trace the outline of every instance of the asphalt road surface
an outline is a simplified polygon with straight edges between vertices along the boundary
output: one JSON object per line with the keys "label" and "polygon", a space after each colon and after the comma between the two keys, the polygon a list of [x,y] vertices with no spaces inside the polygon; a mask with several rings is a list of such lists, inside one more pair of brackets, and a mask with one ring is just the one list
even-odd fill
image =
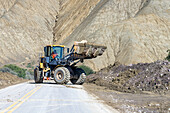
{"label": "asphalt road surface", "polygon": [[106,105],[100,100],[96,97],[92,95],[87,93],[83,88],[83,86],[79,85],[58,85],[53,83],[55,82],[49,82],[49,81],[42,84],[35,84],[33,81],[29,81],[29,82],[16,85],[5,88],[0,90],[0,113],[52,113],[115,113],[119,112]]}

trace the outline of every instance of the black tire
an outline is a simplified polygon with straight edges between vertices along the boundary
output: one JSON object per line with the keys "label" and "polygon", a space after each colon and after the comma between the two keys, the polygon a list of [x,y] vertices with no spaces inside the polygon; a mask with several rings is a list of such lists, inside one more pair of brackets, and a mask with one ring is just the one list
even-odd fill
{"label": "black tire", "polygon": [[56,69],[54,73],[54,81],[58,84],[67,84],[69,82],[70,78],[70,73],[68,69],[64,67],[60,67]]}
{"label": "black tire", "polygon": [[76,83],[78,79],[72,79],[70,80],[72,84],[76,84]]}
{"label": "black tire", "polygon": [[40,70],[37,68],[35,68],[34,71],[34,79],[35,83],[43,83],[43,78],[42,71],[38,71]]}
{"label": "black tire", "polygon": [[70,78],[71,80],[74,76],[74,72],[72,68],[72,67],[67,66],[66,68],[69,70],[70,74]]}
{"label": "black tire", "polygon": [[70,80],[72,84],[76,84],[81,85],[85,82],[86,78],[86,74],[84,70],[80,68],[76,68],[74,71],[75,75],[78,76],[78,79],[74,79],[76,78]]}
{"label": "black tire", "polygon": [[65,70],[66,74],[65,84],[67,84],[70,80],[70,71],[65,67],[62,68]]}

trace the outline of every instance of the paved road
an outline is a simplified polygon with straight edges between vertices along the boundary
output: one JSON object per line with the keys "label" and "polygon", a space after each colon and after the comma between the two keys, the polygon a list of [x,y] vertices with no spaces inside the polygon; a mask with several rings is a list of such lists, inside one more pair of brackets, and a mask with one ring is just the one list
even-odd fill
{"label": "paved road", "polygon": [[18,113],[69,113],[116,113],[117,111],[108,106],[103,104],[101,100],[97,99],[97,97],[91,95],[86,92],[83,88],[83,86],[77,85],[59,85],[55,84],[52,82],[46,82],[42,84],[34,84],[34,82],[26,82],[28,83],[24,83],[8,87],[0,90],[0,112],[3,113],[13,113],[11,112]]}

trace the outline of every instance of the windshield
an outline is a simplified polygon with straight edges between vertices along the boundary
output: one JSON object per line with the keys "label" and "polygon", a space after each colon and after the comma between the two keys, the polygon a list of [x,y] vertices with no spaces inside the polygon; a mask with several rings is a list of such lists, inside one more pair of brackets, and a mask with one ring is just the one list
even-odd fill
{"label": "windshield", "polygon": [[52,50],[52,54],[56,54],[56,56],[54,57],[58,58],[62,58],[63,56],[63,47],[55,46],[57,47],[53,47]]}

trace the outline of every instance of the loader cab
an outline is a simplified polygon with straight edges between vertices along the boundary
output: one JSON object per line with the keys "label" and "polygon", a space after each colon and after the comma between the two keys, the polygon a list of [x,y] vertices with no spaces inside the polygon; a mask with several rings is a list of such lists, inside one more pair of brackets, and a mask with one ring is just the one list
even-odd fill
{"label": "loader cab", "polygon": [[63,58],[64,46],[62,45],[49,45],[45,47],[44,48],[44,56],[50,59],[48,60],[50,61],[55,58],[52,57],[53,54],[56,54],[56,58],[60,59]]}

